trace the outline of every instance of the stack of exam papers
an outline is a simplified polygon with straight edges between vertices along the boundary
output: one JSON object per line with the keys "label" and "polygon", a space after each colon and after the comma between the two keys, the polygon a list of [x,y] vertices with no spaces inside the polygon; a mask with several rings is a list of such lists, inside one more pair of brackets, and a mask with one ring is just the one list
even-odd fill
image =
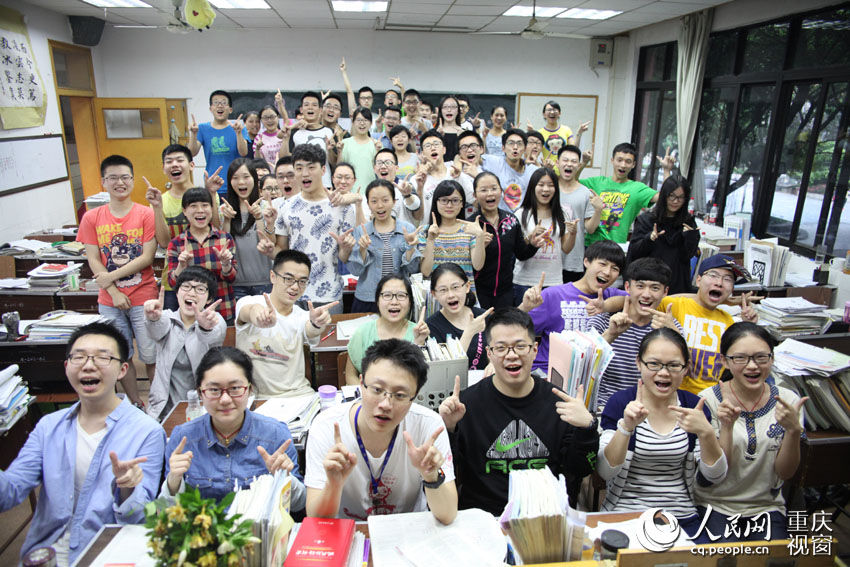
{"label": "stack of exam papers", "polygon": [[360,326],[371,320],[377,319],[377,315],[368,315],[358,318],[339,321],[336,324],[336,332],[338,340],[350,340],[353,335]]}
{"label": "stack of exam papers", "polygon": [[28,282],[30,286],[37,287],[52,287],[61,285],[67,276],[76,271],[78,275],[82,265],[71,262],[67,264],[59,264],[49,263],[41,264],[26,274],[29,276]]}
{"label": "stack of exam papers", "polygon": [[18,365],[11,365],[0,371],[0,433],[8,431],[18,420],[26,414],[28,406],[32,398],[29,394],[27,386],[17,374],[19,369]]}
{"label": "stack of exam papers", "polygon": [[95,314],[84,314],[67,311],[60,311],[47,314],[40,319],[26,323],[23,333],[28,335],[28,340],[61,340],[66,339],[78,328],[91,323],[104,320],[101,315]]}
{"label": "stack of exam papers", "polygon": [[260,407],[255,410],[256,413],[270,417],[287,424],[294,442],[299,444],[315,417],[321,409],[320,400],[318,394],[314,393],[301,396],[272,398],[266,400]]}
{"label": "stack of exam papers", "polygon": [[549,381],[563,390],[570,396],[577,396],[579,385],[583,386],[585,405],[593,412],[597,406],[599,380],[614,356],[613,347],[592,328],[589,332],[570,330],[550,334],[549,361]]}
{"label": "stack of exam papers", "polygon": [[770,297],[762,300],[755,308],[759,315],[759,322],[773,335],[780,340],[796,336],[816,334],[823,334],[831,324],[831,318],[826,312],[827,306],[815,304],[801,297]]}

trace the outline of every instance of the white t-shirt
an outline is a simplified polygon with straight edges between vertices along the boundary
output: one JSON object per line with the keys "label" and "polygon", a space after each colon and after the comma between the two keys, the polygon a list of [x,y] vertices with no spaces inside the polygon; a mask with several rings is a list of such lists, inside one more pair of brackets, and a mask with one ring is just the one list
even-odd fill
{"label": "white t-shirt", "polygon": [[[446,174],[442,177],[436,177],[430,174],[426,178],[424,185],[422,198],[423,204],[423,223],[428,224],[431,222],[431,211],[433,195],[437,186],[441,181],[448,180],[455,180],[463,187],[467,206],[457,217],[462,220],[472,215],[474,211],[474,203],[473,178],[465,173],[461,173],[458,178],[452,178],[450,171],[453,162],[445,162]],[[415,179],[411,178],[411,182],[415,184]]]}
{"label": "white t-shirt", "polygon": [[[297,130],[292,134],[291,147],[293,148],[298,145],[305,143],[310,143],[319,146],[327,153],[327,147],[326,138],[334,136],[334,131],[326,125],[314,130],[304,128]],[[332,187],[330,166],[328,164],[326,156],[325,169],[322,180],[325,187]]]}
{"label": "white t-shirt", "polygon": [[[427,503],[422,485],[422,478],[409,459],[403,432],[408,430],[416,447],[422,444],[443,424],[438,414],[433,411],[414,403],[400,424],[397,432],[393,450],[379,482],[379,506],[373,507],[369,472],[363,461],[356,438],[348,417],[353,405],[360,402],[349,402],[321,412],[311,425],[306,450],[306,463],[305,487],[323,490],[328,479],[322,462],[334,443],[333,423],[339,423],[342,442],[357,458],[357,463],[347,479],[342,492],[338,517],[365,521],[368,516],[422,511],[427,510]],[[455,479],[448,435],[443,430],[434,444],[446,457],[442,468],[446,483]],[[371,470],[376,473],[380,470],[385,454],[374,456],[369,453]]]}
{"label": "white t-shirt", "polygon": [[[544,287],[562,284],[562,254],[560,230],[556,226],[547,238],[544,246],[538,249],[534,256],[527,260],[517,261],[514,270],[514,283],[525,286],[538,285],[541,272],[545,272]],[[523,223],[524,208],[520,207],[514,214],[520,222],[523,232],[526,236],[532,233],[536,227],[533,216],[529,213],[527,221]],[[539,220],[539,226],[546,228],[551,227],[553,219],[551,217]],[[564,208],[564,215],[566,220],[573,220],[574,216],[571,209]]]}
{"label": "white t-shirt", "polygon": [[309,313],[296,305],[287,317],[277,312],[277,322],[273,327],[265,328],[257,327],[249,323],[238,323],[239,312],[248,305],[259,305],[266,307],[265,298],[261,296],[245,296],[236,303],[236,347],[246,353],[252,361],[254,370],[253,375],[255,389],[259,399],[281,396],[297,396],[314,392],[305,376],[305,363],[303,348],[305,340],[311,344],[318,344],[318,336],[312,340],[307,339],[305,328],[309,320]]}

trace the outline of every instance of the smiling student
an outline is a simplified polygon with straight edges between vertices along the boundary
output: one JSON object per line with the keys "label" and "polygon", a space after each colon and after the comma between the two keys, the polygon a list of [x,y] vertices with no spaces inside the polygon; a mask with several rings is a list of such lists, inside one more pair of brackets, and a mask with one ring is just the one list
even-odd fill
{"label": "smiling student", "polygon": [[[213,176],[215,171],[227,168],[233,159],[247,156],[248,152],[247,142],[242,132],[243,126],[241,113],[232,125],[227,119],[232,111],[232,97],[227,91],[217,90],[212,92],[209,98],[210,111],[213,116],[213,121],[198,125],[193,115],[189,130],[189,136],[188,147],[194,157],[203,147],[206,164],[205,169],[209,176]],[[218,190],[223,194],[227,187],[226,183]]]}

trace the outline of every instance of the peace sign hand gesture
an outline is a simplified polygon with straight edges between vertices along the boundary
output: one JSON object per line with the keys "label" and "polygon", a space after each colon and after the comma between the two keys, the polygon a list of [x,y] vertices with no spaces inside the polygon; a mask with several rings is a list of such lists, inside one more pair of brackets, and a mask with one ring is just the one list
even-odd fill
{"label": "peace sign hand gesture", "polygon": [[139,457],[124,461],[119,460],[115,451],[110,451],[109,456],[111,461],[113,474],[115,478],[116,486],[122,489],[130,489],[136,487],[144,479],[144,473],[139,464],[148,461],[147,457]]}
{"label": "peace sign hand gesture", "polygon": [[350,452],[342,442],[339,423],[334,423],[334,444],[326,455],[323,464],[329,484],[341,487],[354,468],[357,463],[357,457],[354,453]]}
{"label": "peace sign hand gesture", "polygon": [[332,231],[329,232],[330,236],[336,241],[341,251],[350,253],[356,243],[355,238],[351,235],[354,229],[353,227],[339,235]]}
{"label": "peace sign hand gesture", "polygon": [[215,327],[217,322],[216,309],[223,300],[222,299],[218,299],[196,314],[196,320],[200,328],[206,331],[210,331]]}
{"label": "peace sign hand gesture", "polygon": [[557,388],[552,388],[553,393],[562,400],[555,403],[556,411],[562,420],[576,427],[583,428],[591,427],[593,421],[593,417],[584,405],[584,385],[580,384],[577,389],[576,396],[572,397],[565,392]]}
{"label": "peace sign hand gesture", "polygon": [[742,409],[733,402],[733,396],[730,383],[727,381],[720,381],[720,388],[723,400],[718,406],[716,412],[717,419],[722,429],[731,429],[740,416]]}
{"label": "peace sign hand gesture", "polygon": [[586,310],[588,316],[592,316],[604,312],[604,304],[603,289],[600,288],[596,298],[592,298],[582,295],[578,296],[587,303]]}
{"label": "peace sign hand gesture", "polygon": [[423,306],[420,313],[420,316],[413,330],[414,334],[414,343],[420,346],[424,345],[430,334],[430,330],[425,321],[426,306]]}
{"label": "peace sign hand gesture", "polygon": [[656,329],[666,327],[673,329],[677,329],[676,324],[677,320],[672,313],[673,306],[671,302],[667,307],[665,312],[661,312],[657,310],[652,310],[652,315],[651,328]]}
{"label": "peace sign hand gesture", "polygon": [[532,232],[528,239],[529,244],[537,248],[541,248],[546,247],[548,235],[549,237],[550,228],[545,228],[541,225],[537,225]]}
{"label": "peace sign hand gesture", "polygon": [[755,309],[750,301],[753,292],[744,292],[741,297],[741,316],[742,320],[754,323],[758,322],[758,313]]}
{"label": "peace sign hand gesture", "polygon": [[653,224],[653,228],[650,234],[650,240],[654,242],[658,239],[658,237],[666,233],[666,230],[664,230],[658,231],[657,226],[657,224]]}
{"label": "peace sign hand gesture", "polygon": [[520,307],[520,309],[527,312],[543,304],[542,291],[545,279],[545,272],[542,272],[539,283],[535,286],[528,288],[524,294]]}
{"label": "peace sign hand gesture", "polygon": [[656,157],[659,161],[662,168],[666,173],[672,170],[675,165],[675,160],[671,154],[671,149],[669,146],[665,148],[665,155],[662,157],[657,155]]}
{"label": "peace sign hand gesture", "polygon": [[414,444],[409,431],[404,431],[403,435],[407,444],[408,454],[411,462],[426,482],[435,482],[439,476],[439,470],[446,459],[441,452],[434,445],[435,441],[444,430],[444,427],[439,427],[429,438],[425,443],[418,447]]}
{"label": "peace sign hand gesture", "polygon": [[454,432],[457,424],[464,416],[466,411],[466,406],[459,400],[460,386],[460,378],[456,374],[453,392],[451,396],[445,398],[439,407],[439,413],[448,432]]}
{"label": "peace sign hand gesture", "polygon": [[154,322],[160,320],[164,304],[164,296],[165,290],[161,285],[160,289],[158,299],[152,299],[145,301],[143,306],[145,315],[148,320]]}
{"label": "peace sign hand gesture", "polygon": [[623,333],[630,328],[633,322],[629,315],[631,300],[630,296],[626,296],[624,302],[623,310],[611,316],[608,328],[606,332],[612,335],[612,339],[619,337]]}
{"label": "peace sign hand gesture", "polygon": [[778,395],[773,397],[777,402],[775,409],[775,418],[777,423],[785,429],[786,433],[800,434],[802,430],[800,423],[800,411],[802,407],[809,398],[803,397],[793,405],[783,400]]}
{"label": "peace sign hand gesture", "polygon": [[632,431],[647,418],[649,413],[647,408],[643,404],[643,382],[640,378],[638,382],[635,400],[628,403],[624,411],[623,418],[623,425],[628,431]]}
{"label": "peace sign hand gesture", "polygon": [[284,470],[290,473],[294,468],[294,464],[286,453],[286,451],[293,441],[291,439],[287,439],[273,454],[269,455],[267,451],[261,446],[257,446],[257,451],[263,459],[269,473],[273,474],[279,470]]}
{"label": "peace sign hand gesture", "polygon": [[317,329],[321,329],[331,323],[331,317],[329,310],[340,303],[336,301],[321,306],[317,308],[313,307],[312,301],[308,300],[309,316],[311,324]]}
{"label": "peace sign hand gesture", "polygon": [[399,191],[404,198],[406,198],[411,195],[413,191],[413,187],[409,180],[413,174],[409,173],[403,180],[401,183],[392,182],[394,187],[399,190]]}
{"label": "peace sign hand gesture", "polygon": [[417,245],[419,238],[419,233],[424,225],[419,225],[412,233],[408,233],[405,226],[403,229],[403,235],[407,245],[411,247]]}

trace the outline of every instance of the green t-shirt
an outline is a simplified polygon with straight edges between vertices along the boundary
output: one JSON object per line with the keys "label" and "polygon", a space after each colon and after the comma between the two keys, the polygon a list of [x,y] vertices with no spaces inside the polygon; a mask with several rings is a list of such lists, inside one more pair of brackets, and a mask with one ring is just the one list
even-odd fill
{"label": "green t-shirt", "polygon": [[612,240],[619,243],[624,243],[628,241],[629,231],[635,219],[643,208],[649,205],[656,191],[641,182],[629,180],[623,183],[617,183],[609,177],[603,176],[580,179],[581,183],[601,196],[605,204],[597,231],[586,235],[585,240],[586,245],[602,240]]}
{"label": "green t-shirt", "polygon": [[[379,340],[377,329],[377,319],[373,319],[359,326],[349,341],[347,348],[350,360],[358,373],[362,371],[361,364],[366,351],[370,346]],[[408,321],[404,340],[411,342],[415,339],[413,330],[415,326],[414,322]]]}

